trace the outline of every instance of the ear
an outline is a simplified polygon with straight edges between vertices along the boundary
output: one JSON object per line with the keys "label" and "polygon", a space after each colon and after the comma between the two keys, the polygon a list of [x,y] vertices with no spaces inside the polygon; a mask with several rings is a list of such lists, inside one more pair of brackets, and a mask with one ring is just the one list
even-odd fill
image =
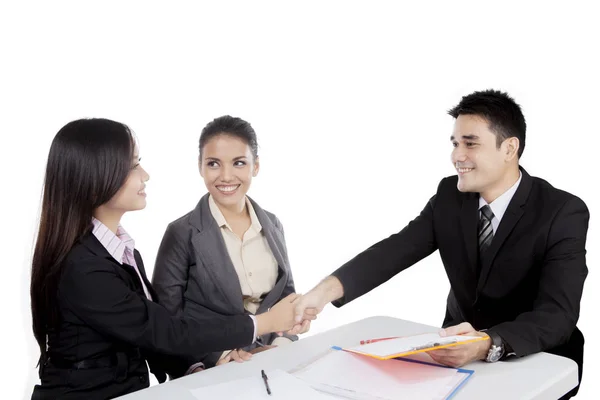
{"label": "ear", "polygon": [[503,144],[503,150],[505,154],[505,159],[507,162],[513,160],[518,157],[518,152],[520,145],[519,139],[516,137],[511,137],[507,139],[506,139]]}
{"label": "ear", "polygon": [[258,156],[257,156],[254,161],[254,164],[252,176],[255,177],[257,176],[260,168],[260,161]]}

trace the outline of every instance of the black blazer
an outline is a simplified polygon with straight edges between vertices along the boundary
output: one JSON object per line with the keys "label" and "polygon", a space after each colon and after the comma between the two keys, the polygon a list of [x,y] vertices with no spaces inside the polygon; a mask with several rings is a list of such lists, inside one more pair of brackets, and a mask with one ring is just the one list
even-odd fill
{"label": "black blazer", "polygon": [[436,195],[431,198],[419,216],[401,231],[374,245],[334,272],[344,286],[344,297],[334,304],[341,306],[376,287],[435,251],[439,250],[451,286],[443,327],[469,321],[477,330],[486,329],[497,332],[519,357],[542,351],[563,355],[577,361],[581,375],[583,360],[583,336],[576,327],[584,282],[588,272],[585,259],[585,246],[589,217],[588,209],[582,200],[566,192],[554,188],[548,182],[531,176],[522,168],[522,179],[499,225],[490,247],[482,260],[478,260],[477,232],[479,195],[475,193],[461,193],[457,188],[457,176],[445,178],[440,183]]}
{"label": "black blazer", "polygon": [[[224,317],[216,313],[209,318],[196,320],[174,317],[163,307],[145,297],[139,277],[132,266],[118,264],[92,233],[88,233],[72,249],[66,257],[58,288],[58,301],[61,320],[59,328],[49,334],[49,360],[40,367],[41,385],[36,385],[31,399],[109,399],[132,392],[149,386],[146,360],[159,381],[164,383],[166,366],[172,359],[191,365],[198,356],[210,350],[226,349],[251,344],[254,327],[251,319],[244,315]],[[76,369],[64,365],[85,360],[108,359],[117,360],[116,365],[87,369]],[[137,251],[134,255],[141,274],[153,298],[157,300],[157,296],[147,279],[141,257]]]}
{"label": "black blazer", "polygon": [[[215,313],[224,316],[249,314],[244,308],[242,293],[238,276],[229,255],[219,227],[211,213],[209,205],[209,194],[205,194],[200,200],[194,210],[169,224],[162,240],[157,256],[152,281],[160,299],[160,303],[174,315],[181,315],[191,318],[207,318]],[[278,264],[279,271],[277,280],[273,288],[265,297],[257,310],[257,314],[263,313],[283,298],[295,292],[294,284],[289,262],[282,225],[275,215],[262,209],[256,202],[250,199],[272,253]],[[214,366],[223,351],[211,351],[195,361],[204,363],[206,368]],[[278,336],[272,333],[261,336],[258,340],[265,344],[270,344]],[[168,371],[172,377],[180,376],[186,371]],[[242,347],[247,350],[254,348],[256,344]],[[297,340],[296,336],[286,336],[292,340]]]}

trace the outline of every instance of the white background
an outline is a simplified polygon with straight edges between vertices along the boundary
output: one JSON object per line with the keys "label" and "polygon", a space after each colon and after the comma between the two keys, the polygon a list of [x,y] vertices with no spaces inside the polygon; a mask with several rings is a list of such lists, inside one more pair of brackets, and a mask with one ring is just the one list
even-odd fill
{"label": "white background", "polygon": [[[452,118],[445,114],[465,94],[490,87],[508,91],[522,105],[528,124],[527,143],[522,163],[528,172],[584,199],[592,215],[587,244],[590,273],[584,291],[579,325],[586,336],[585,372],[579,398],[591,399],[600,389],[596,377],[600,371],[597,310],[599,286],[597,275],[599,202],[593,185],[597,182],[599,89],[598,22],[590,3],[569,2],[569,7],[546,1],[537,6],[514,2],[491,3],[471,2],[311,2],[211,2],[203,5],[179,2],[16,2],[0,5],[1,262],[2,344],[0,370],[2,398],[29,397],[35,380],[37,351],[31,330],[28,288],[31,256],[46,159],[53,135],[67,122],[83,117],[109,117],[129,124],[139,137],[144,166],[150,173],[147,209],[126,216],[123,224],[134,237],[151,273],[157,248],[167,223],[191,210],[205,190],[197,171],[197,144],[201,128],[213,118],[227,113],[250,121],[258,133],[262,168],[249,193],[265,208],[277,214],[284,224],[297,292],[305,292],[327,274],[371,244],[401,229],[420,212],[441,178],[455,173],[450,163]],[[339,310],[329,306],[312,327],[311,334],[372,315],[388,315],[437,326],[441,324],[449,286],[437,252],[371,293]]]}

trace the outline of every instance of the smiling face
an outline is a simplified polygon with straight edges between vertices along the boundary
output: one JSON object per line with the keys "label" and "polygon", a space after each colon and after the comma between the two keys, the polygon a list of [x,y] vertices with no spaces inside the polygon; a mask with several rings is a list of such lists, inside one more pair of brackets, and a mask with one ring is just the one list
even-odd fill
{"label": "smiling face", "polygon": [[495,198],[496,193],[506,186],[507,177],[509,177],[516,167],[518,172],[518,158],[516,152],[518,148],[518,139],[514,137],[506,139],[498,147],[496,134],[490,130],[488,122],[479,115],[459,115],[455,122],[454,129],[451,139],[454,148],[451,156],[451,160],[458,173],[458,190],[462,192],[478,192],[485,198]]}
{"label": "smiling face", "polygon": [[246,194],[250,187],[253,178],[259,173],[259,160],[254,158],[250,147],[243,139],[223,133],[215,136],[208,140],[202,149],[202,155],[199,163],[200,173],[209,192],[217,204],[222,208],[235,208],[244,207]]}
{"label": "smiling face", "polygon": [[140,164],[141,159],[139,157],[138,151],[136,147],[132,161],[132,168],[124,184],[119,190],[108,202],[103,205],[106,211],[121,213],[144,209],[146,206],[146,195],[145,191],[146,183],[149,179],[148,173],[144,170]]}

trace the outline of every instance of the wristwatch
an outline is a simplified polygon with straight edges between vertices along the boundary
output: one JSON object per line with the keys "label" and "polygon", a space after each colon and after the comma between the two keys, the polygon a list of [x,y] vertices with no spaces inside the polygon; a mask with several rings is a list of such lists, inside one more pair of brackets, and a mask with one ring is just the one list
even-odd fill
{"label": "wristwatch", "polygon": [[497,333],[493,332],[486,332],[489,336],[492,343],[487,356],[485,360],[486,362],[493,363],[499,361],[504,355],[505,351],[505,347],[501,337]]}

